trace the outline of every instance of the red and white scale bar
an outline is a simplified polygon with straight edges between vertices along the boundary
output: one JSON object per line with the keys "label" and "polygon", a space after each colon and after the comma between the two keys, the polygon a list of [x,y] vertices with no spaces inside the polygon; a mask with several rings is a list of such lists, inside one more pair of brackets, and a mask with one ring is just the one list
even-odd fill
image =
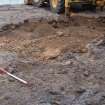
{"label": "red and white scale bar", "polygon": [[0,68],[1,75],[2,74],[6,74],[10,76],[19,81],[22,83],[27,85],[28,83],[28,82],[12,74],[5,70],[6,69]]}

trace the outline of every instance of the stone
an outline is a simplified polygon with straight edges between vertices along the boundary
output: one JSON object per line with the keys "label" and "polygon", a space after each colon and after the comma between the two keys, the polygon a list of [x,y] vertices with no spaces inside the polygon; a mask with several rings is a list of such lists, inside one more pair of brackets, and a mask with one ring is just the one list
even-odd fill
{"label": "stone", "polygon": [[57,31],[57,33],[56,31],[57,35],[61,36],[59,37],[64,36],[64,33],[61,31]]}
{"label": "stone", "polygon": [[53,59],[57,57],[61,54],[61,50],[56,48],[57,49],[52,48],[48,48],[44,51],[46,52],[43,52],[42,57],[46,59]]}
{"label": "stone", "polygon": [[89,72],[87,71],[86,70],[83,74],[85,75],[83,76],[89,76]]}

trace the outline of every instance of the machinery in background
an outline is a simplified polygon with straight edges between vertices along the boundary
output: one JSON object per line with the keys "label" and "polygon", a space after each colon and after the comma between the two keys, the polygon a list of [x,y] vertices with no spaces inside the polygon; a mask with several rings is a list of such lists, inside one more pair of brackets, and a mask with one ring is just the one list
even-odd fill
{"label": "machinery in background", "polygon": [[25,4],[38,6],[39,7],[43,5],[45,3],[49,3],[51,8],[51,11],[55,13],[58,13],[59,14],[65,11],[65,14],[66,16],[70,14],[70,11],[72,7],[82,8],[86,8],[87,7],[91,9],[92,10],[96,10],[96,7],[100,7],[101,11],[102,11],[105,5],[105,0],[25,0]]}

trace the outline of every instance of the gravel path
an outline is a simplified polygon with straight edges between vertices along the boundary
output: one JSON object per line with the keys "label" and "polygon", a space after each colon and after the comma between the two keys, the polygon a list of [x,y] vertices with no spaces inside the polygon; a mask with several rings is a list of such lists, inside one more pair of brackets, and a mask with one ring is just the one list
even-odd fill
{"label": "gravel path", "polygon": [[57,17],[58,16],[54,14],[47,10],[41,8],[31,7],[33,6],[20,5],[12,6],[6,5],[8,6],[0,6],[0,27],[4,26],[4,25],[13,23],[15,24],[19,24],[17,23],[22,22],[27,19],[34,19],[38,20],[43,19],[53,18],[56,19]]}

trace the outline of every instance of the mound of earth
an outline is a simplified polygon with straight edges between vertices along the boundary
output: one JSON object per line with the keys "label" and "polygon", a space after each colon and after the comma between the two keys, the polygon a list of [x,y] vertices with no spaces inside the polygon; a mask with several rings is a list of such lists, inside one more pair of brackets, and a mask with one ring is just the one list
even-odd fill
{"label": "mound of earth", "polygon": [[[19,24],[17,28],[15,24],[13,25],[12,23],[12,27],[14,26],[15,28],[11,28],[11,24],[5,31],[0,33],[0,40],[1,50],[11,51],[14,52],[18,53],[19,56],[29,56],[34,58],[41,59],[48,59],[57,57],[68,51],[70,51],[76,53],[83,53],[87,52],[87,48],[85,46],[94,39],[96,39],[103,36],[105,31],[103,26],[99,26],[99,22],[97,22],[97,20],[93,18],[75,17],[72,17],[70,23],[66,23],[62,21],[61,20],[57,22],[58,21],[44,21],[34,22],[28,21],[23,24],[20,25]],[[81,20],[79,19],[81,18]],[[55,48],[55,52],[54,50]],[[52,51],[52,55],[51,53]]]}

